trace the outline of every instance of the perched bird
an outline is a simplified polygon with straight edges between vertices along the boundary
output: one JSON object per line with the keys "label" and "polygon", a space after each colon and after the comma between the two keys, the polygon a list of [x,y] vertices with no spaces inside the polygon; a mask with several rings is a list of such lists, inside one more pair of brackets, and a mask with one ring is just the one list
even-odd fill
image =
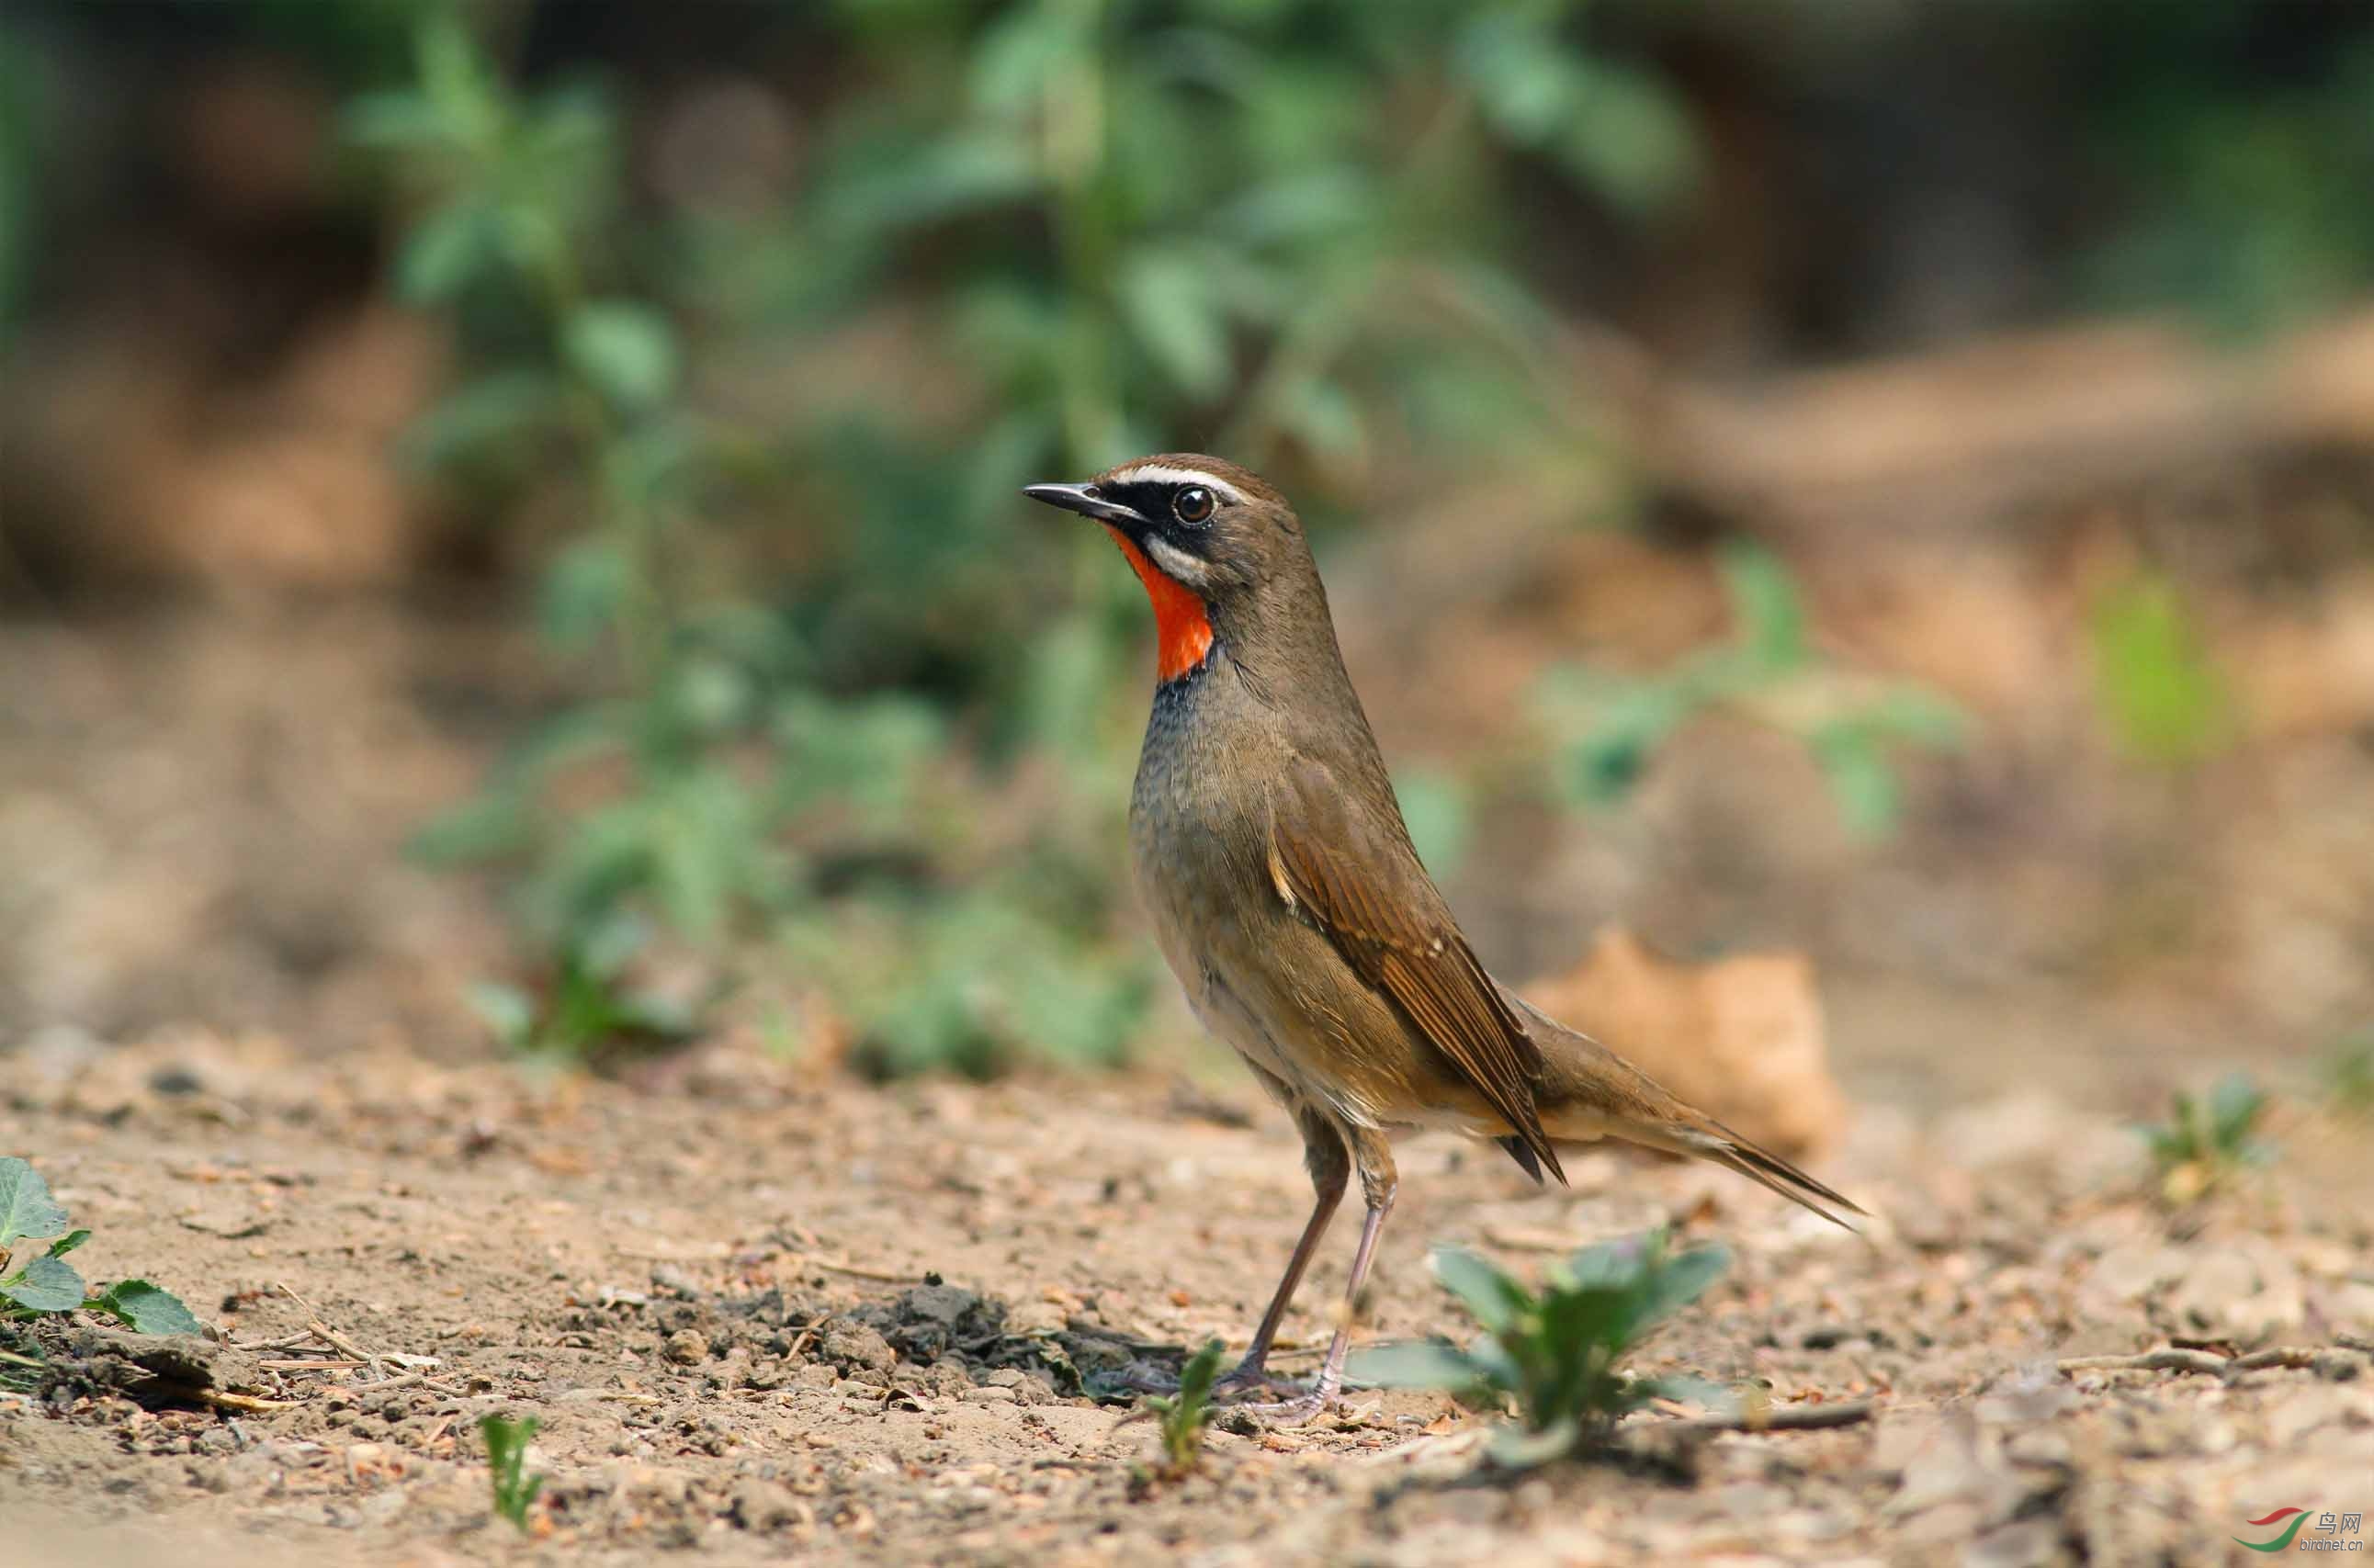
{"label": "perched bird", "polygon": [[1352,1312],[1398,1188],[1388,1130],[1444,1126],[1492,1139],[1538,1181],[1545,1170],[1564,1182],[1557,1144],[1610,1136],[1722,1164],[1843,1225],[1836,1211],[1863,1212],[1839,1193],[1682,1102],[1614,1051],[1538,1012],[1484,970],[1415,851],[1375,740],[1341,658],[1326,596],[1300,521],[1283,494],[1247,470],[1206,455],[1170,454],[1126,462],[1087,483],[1029,486],[1022,494],[1102,523],[1146,590],[1158,623],[1158,674],[1129,814],[1137,881],[1159,945],[1200,1021],[1235,1049],[1299,1125],[1317,1198],[1245,1359],[1223,1382],[1233,1390],[1266,1385],[1265,1363],[1281,1318],[1355,1171],[1367,1206],[1342,1317],[1306,1408],[1325,1404],[1340,1391]]}

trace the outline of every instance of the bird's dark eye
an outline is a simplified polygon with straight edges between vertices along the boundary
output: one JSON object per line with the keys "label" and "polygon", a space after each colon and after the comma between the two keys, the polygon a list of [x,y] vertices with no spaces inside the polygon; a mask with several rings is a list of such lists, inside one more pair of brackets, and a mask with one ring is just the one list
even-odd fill
{"label": "bird's dark eye", "polygon": [[1200,524],[1210,518],[1216,507],[1212,491],[1201,486],[1187,486],[1177,490],[1172,498],[1172,510],[1179,521],[1187,524]]}

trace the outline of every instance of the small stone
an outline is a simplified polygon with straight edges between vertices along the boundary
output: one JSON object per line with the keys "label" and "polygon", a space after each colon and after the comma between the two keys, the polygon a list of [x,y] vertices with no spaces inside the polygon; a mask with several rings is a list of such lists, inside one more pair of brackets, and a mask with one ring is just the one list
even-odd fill
{"label": "small stone", "polygon": [[1020,1303],[1010,1308],[1006,1319],[1006,1332],[1017,1336],[1058,1333],[1067,1326],[1067,1314],[1060,1305],[1042,1301]]}
{"label": "small stone", "polygon": [[680,1330],[670,1336],[665,1343],[664,1353],[669,1362],[681,1365],[695,1365],[707,1359],[710,1352],[710,1345],[706,1337],[697,1330],[688,1328]]}
{"label": "small stone", "polygon": [[2305,1312],[2297,1268],[2275,1248],[2252,1237],[2236,1237],[2229,1246],[2200,1255],[2173,1294],[2172,1305],[2186,1320],[2202,1328],[2226,1330],[2248,1339],[2298,1325]]}
{"label": "small stone", "polygon": [[972,1388],[965,1392],[962,1397],[966,1402],[975,1404],[1016,1403],[1018,1396],[1014,1388],[1007,1387],[986,1386]]}
{"label": "small stone", "polygon": [[735,1523],[746,1529],[766,1531],[790,1525],[813,1523],[813,1512],[809,1505],[786,1487],[772,1481],[754,1478],[742,1480],[733,1490],[730,1512]]}
{"label": "small stone", "polygon": [[844,1370],[865,1368],[887,1372],[898,1359],[888,1341],[876,1329],[847,1318],[834,1318],[824,1327],[817,1344],[817,1358]]}
{"label": "small stone", "polygon": [[2266,1420],[2267,1443],[2277,1449],[2289,1450],[2307,1433],[2325,1425],[2355,1425],[2366,1419],[2363,1396],[2354,1390],[2310,1386],[2300,1388],[2269,1410]]}
{"label": "small stone", "polygon": [[2183,1249],[2149,1242],[2114,1247],[2105,1252],[2096,1264],[2086,1284],[2086,1293],[2101,1303],[2115,1305],[2136,1300],[2168,1282],[2187,1277],[2193,1260]]}
{"label": "small stone", "polygon": [[2368,1359],[2363,1352],[2339,1349],[2321,1352],[2312,1360],[2312,1369],[2318,1377],[2330,1382],[2348,1382],[2359,1379],[2367,1371]]}
{"label": "small stone", "polygon": [[2065,1469],[2074,1466],[2074,1453],[2069,1440],[2060,1433],[2042,1428],[2019,1433],[2005,1445],[2005,1454],[2014,1462],[2020,1465]]}
{"label": "small stone", "polygon": [[2059,1517],[2040,1515],[2014,1521],[1986,1534],[1963,1550],[1960,1560],[1966,1568],[2025,1568],[2028,1565],[2059,1560],[2062,1525]]}

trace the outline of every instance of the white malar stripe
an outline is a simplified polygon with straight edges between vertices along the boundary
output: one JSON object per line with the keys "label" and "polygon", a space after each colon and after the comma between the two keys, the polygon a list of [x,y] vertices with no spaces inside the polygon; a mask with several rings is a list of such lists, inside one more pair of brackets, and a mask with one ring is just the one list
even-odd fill
{"label": "white malar stripe", "polygon": [[1213,475],[1193,469],[1167,464],[1148,463],[1133,466],[1115,474],[1110,482],[1117,486],[1139,483],[1158,483],[1179,485],[1200,485],[1212,490],[1222,499],[1232,504],[1243,504],[1244,497],[1235,487]]}
{"label": "white malar stripe", "polygon": [[1210,569],[1206,563],[1169,544],[1158,532],[1147,532],[1139,540],[1141,546],[1158,568],[1174,579],[1190,588],[1201,587],[1209,580]]}

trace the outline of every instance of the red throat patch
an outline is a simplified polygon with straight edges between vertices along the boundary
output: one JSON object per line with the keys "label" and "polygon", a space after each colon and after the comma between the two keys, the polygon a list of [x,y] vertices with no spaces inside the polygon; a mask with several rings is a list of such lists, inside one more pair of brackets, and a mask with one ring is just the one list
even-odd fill
{"label": "red throat patch", "polygon": [[1146,590],[1157,620],[1159,677],[1165,683],[1185,674],[1202,663],[1212,649],[1214,635],[1205,605],[1196,594],[1155,567],[1124,533],[1108,524],[1107,528]]}

